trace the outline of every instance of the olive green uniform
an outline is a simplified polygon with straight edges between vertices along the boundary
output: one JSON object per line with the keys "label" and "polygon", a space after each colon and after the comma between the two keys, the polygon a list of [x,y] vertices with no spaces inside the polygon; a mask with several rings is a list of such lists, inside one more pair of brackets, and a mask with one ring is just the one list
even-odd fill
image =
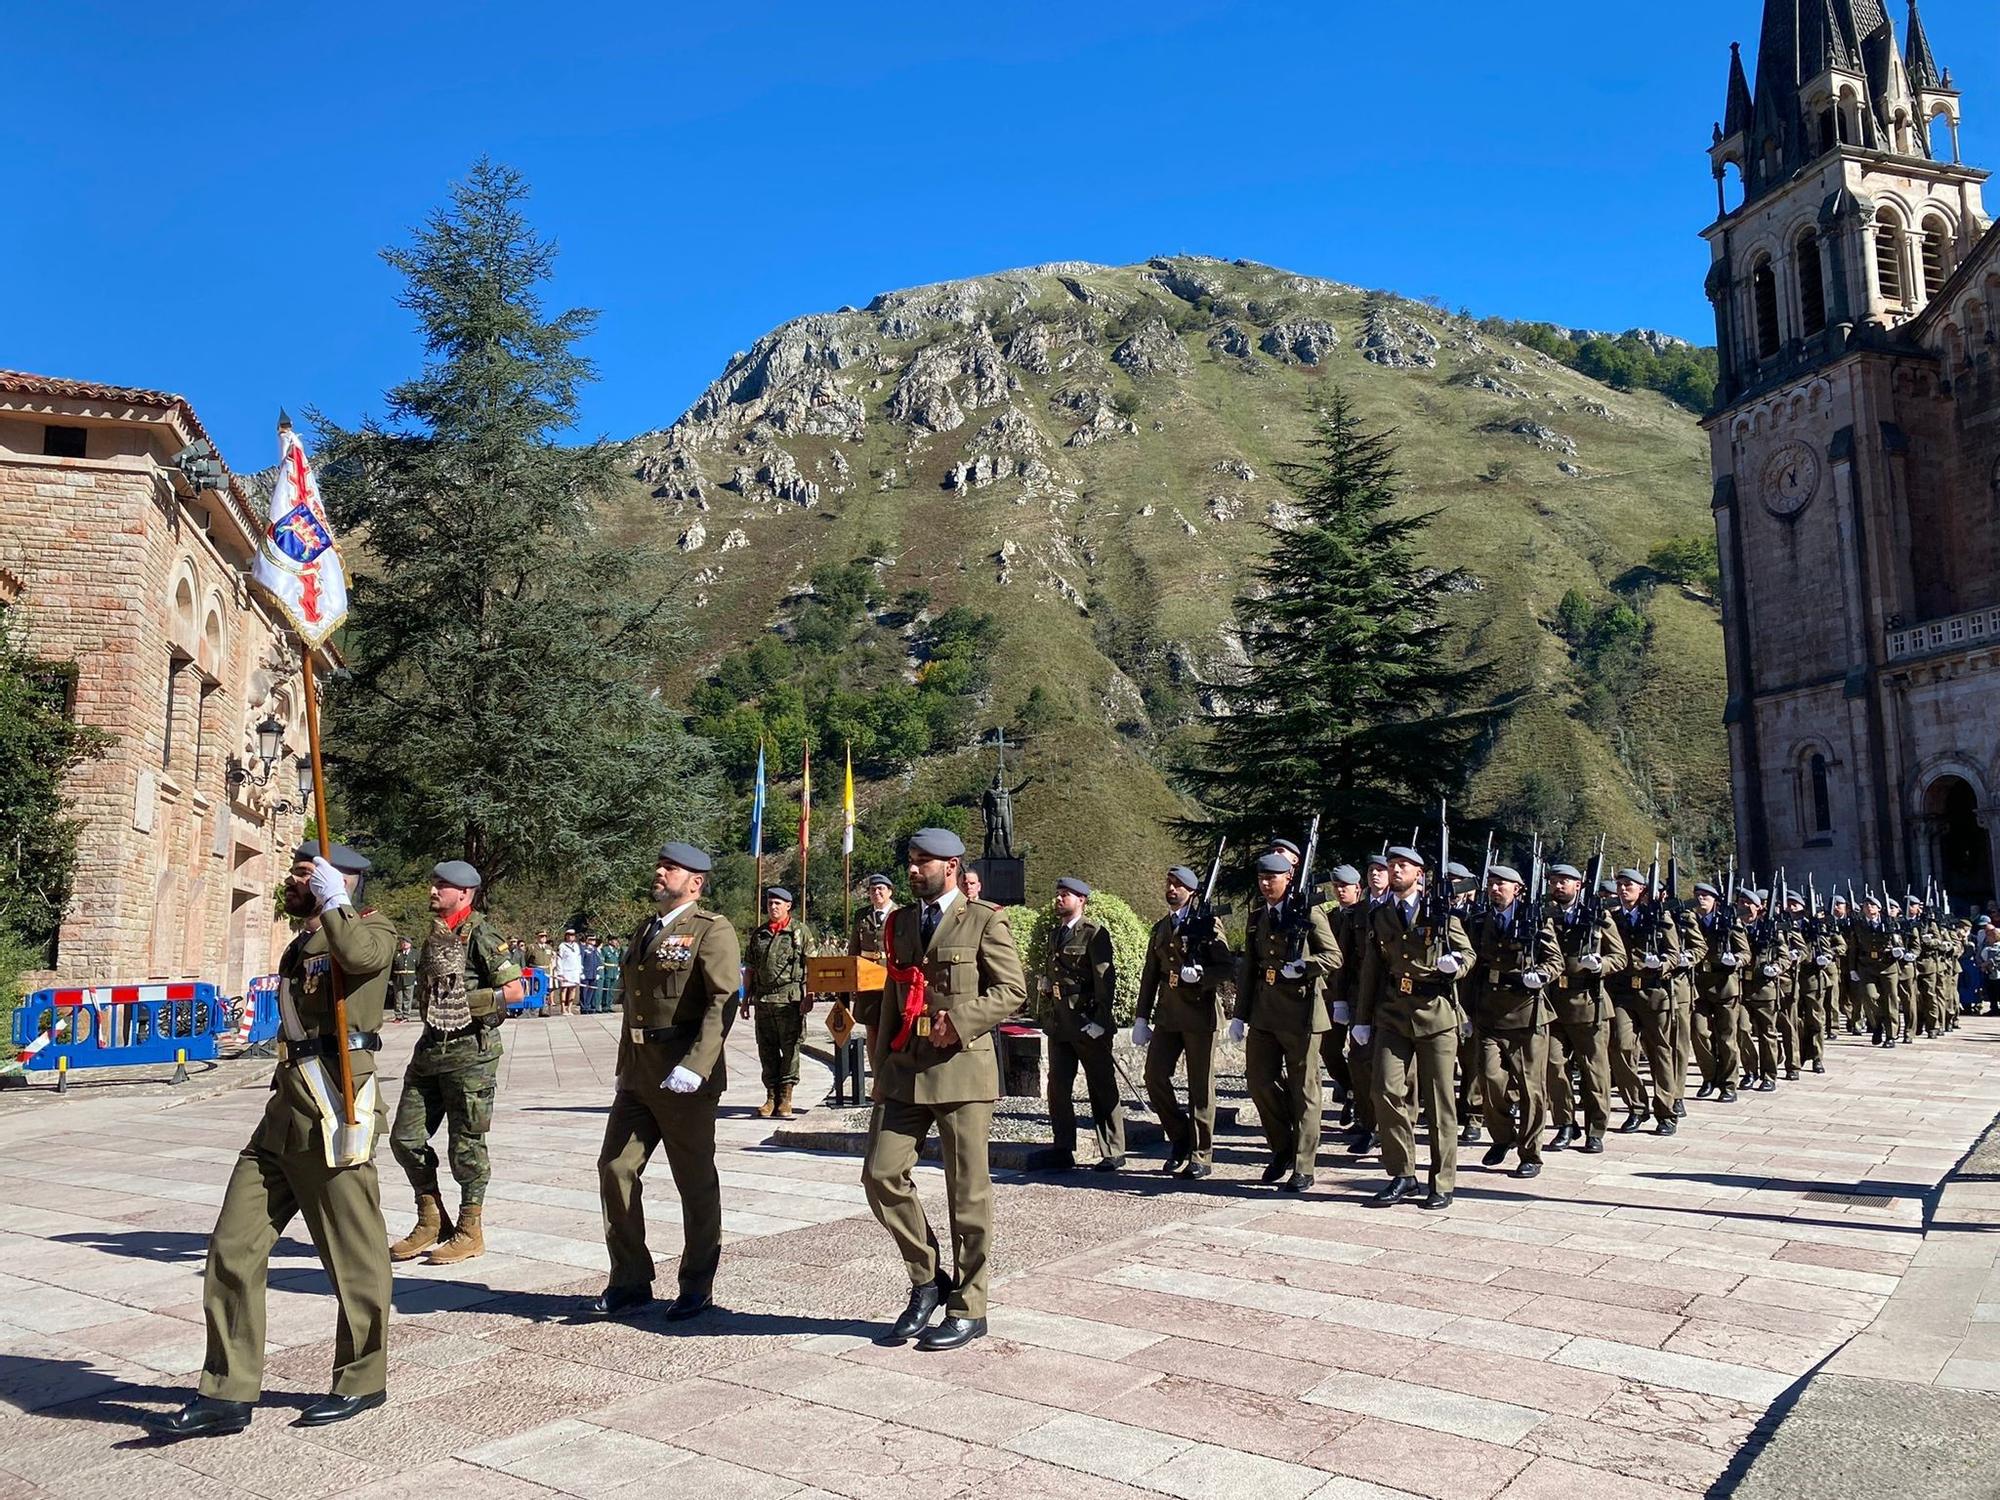
{"label": "olive green uniform", "polygon": [[[1027,990],[1012,933],[1000,907],[952,892],[927,943],[922,932],[924,902],[898,908],[889,921],[887,959],[891,974],[868,1021],[877,1103],[871,1123],[861,1179],[871,1208],[900,1251],[913,1287],[931,1284],[942,1272],[940,1250],[911,1179],[922,1145],[933,1127],[938,1132],[956,1272],[946,1299],[948,1315],[982,1319],[986,1314],[988,1245],[991,1234],[992,1206],[988,1143],[999,1080],[991,1031],[1023,1005]],[[906,998],[920,973],[924,984],[921,1010],[898,1048]],[[956,1035],[952,1047],[940,1046],[932,1037],[932,1021],[948,1012]]]}
{"label": "olive green uniform", "polygon": [[[1681,930],[1659,902],[1643,903],[1630,907],[1619,906],[1611,915],[1627,952],[1627,967],[1611,985],[1614,997],[1612,1075],[1629,1112],[1650,1113],[1657,1121],[1673,1121],[1684,1083],[1675,1073],[1674,1022],[1671,976],[1681,965]],[[1649,1077],[1641,1079],[1637,1065],[1643,1053]]]}
{"label": "olive green uniform", "polygon": [[[1556,976],[1548,997],[1555,1013],[1551,1022],[1548,1085],[1551,1117],[1559,1127],[1575,1123],[1577,1103],[1568,1072],[1573,1059],[1579,1072],[1585,1138],[1601,1137],[1608,1128],[1611,1081],[1609,1055],[1611,1026],[1606,984],[1625,971],[1627,960],[1623,941],[1609,912],[1601,912],[1596,923],[1587,922],[1582,898],[1553,916],[1564,959],[1563,971]],[[1594,972],[1582,961],[1595,955],[1600,967]]]}
{"label": "olive green uniform", "polygon": [[455,930],[441,919],[434,920],[418,960],[424,1028],[407,1066],[391,1134],[391,1150],[419,1197],[438,1194],[439,1157],[429,1142],[442,1123],[447,1131],[449,1167],[465,1206],[481,1206],[491,1175],[486,1137],[491,1125],[502,1045],[498,1030],[506,1015],[500,991],[522,976],[507,956],[502,939],[482,913],[471,910]]}
{"label": "olive green uniform", "polygon": [[1348,1019],[1346,1027],[1347,1065],[1357,1130],[1372,1137],[1379,1125],[1375,1106],[1376,1042],[1372,1034],[1365,1043],[1355,1039],[1353,1028],[1356,1007],[1355,992],[1361,969],[1361,943],[1369,937],[1372,912],[1381,902],[1365,895],[1353,904],[1336,910],[1330,921],[1342,961],[1328,984],[1330,1013],[1335,1004],[1345,1004]]}
{"label": "olive green uniform", "polygon": [[1747,930],[1751,948],[1751,962],[1744,967],[1744,1008],[1748,1015],[1754,1050],[1744,1058],[1746,1071],[1761,1082],[1776,1082],[1780,1065],[1779,1018],[1786,983],[1792,970],[1790,938],[1767,919],[1754,924]]}
{"label": "olive green uniform", "polygon": [[1313,1174],[1322,1128],[1322,1083],[1316,1038],[1330,1027],[1322,983],[1343,961],[1324,907],[1313,903],[1308,912],[1297,977],[1286,977],[1294,937],[1286,917],[1293,901],[1310,899],[1292,890],[1280,904],[1263,906],[1252,916],[1246,940],[1234,1017],[1246,1023],[1245,1058],[1246,1085],[1259,1116],[1274,1166],[1289,1160],[1294,1174]]}
{"label": "olive green uniform", "polygon": [[[656,1269],[647,1245],[641,1178],[655,1148],[663,1146],[679,1200],[684,1243],[677,1276],[682,1295],[709,1296],[721,1253],[721,1197],[714,1151],[717,1104],[727,1084],[724,1046],[740,981],[740,949],[735,931],[724,918],[691,903],[643,922],[630,940],[621,969],[623,994],[615,1089],[597,1166],[612,1289],[651,1287]],[[664,1086],[677,1065],[701,1077],[701,1087],[681,1095]]]}
{"label": "olive green uniform", "polygon": [[744,961],[744,980],[753,1015],[763,1084],[769,1095],[797,1087],[805,1011],[806,942],[798,923],[788,923],[784,929],[775,932],[767,921],[752,932]]}
{"label": "olive green uniform", "polygon": [[[1137,1016],[1153,1028],[1144,1063],[1148,1098],[1168,1140],[1171,1156],[1212,1167],[1216,1096],[1214,1074],[1216,1033],[1223,1017],[1219,986],[1231,976],[1232,956],[1218,929],[1198,952],[1191,949],[1185,927],[1192,901],[1179,912],[1160,918],[1150,932],[1139,984]],[[1175,1088],[1175,1070],[1185,1056],[1189,1106],[1182,1110]],[[1191,985],[1180,978],[1183,967],[1200,968],[1200,978]]]}
{"label": "olive green uniform", "polygon": [[399,944],[391,967],[391,987],[396,1018],[400,1021],[407,1021],[413,1014],[418,956],[414,949],[404,950]]}
{"label": "olive green uniform", "polygon": [[1702,1062],[1703,1082],[1715,1090],[1733,1090],[1741,1063],[1738,1044],[1742,978],[1752,962],[1752,948],[1740,924],[1718,912],[1694,919],[1702,947],[1692,972],[1696,995],[1694,1022],[1697,1052]]}
{"label": "olive green uniform", "polygon": [[1112,1049],[1116,984],[1114,951],[1109,932],[1088,916],[1079,916],[1075,922],[1052,930],[1039,989],[1048,1011],[1045,1029],[1049,1047],[1048,1105],[1054,1150],[1073,1156],[1076,1138],[1074,1087],[1079,1064],[1084,1072],[1096,1141],[1101,1160],[1124,1156],[1123,1109]]}
{"label": "olive green uniform", "polygon": [[[253,1402],[261,1391],[265,1349],[265,1298],[270,1251],[295,1215],[301,1217],[323,1263],[338,1306],[331,1391],[338,1396],[367,1396],[385,1389],[387,1328],[392,1284],[377,1172],[372,1159],[338,1168],[327,1166],[324,1124],[298,1062],[323,1055],[339,1109],[337,1058],[333,1051],[333,963],[337,963],[345,996],[351,1069],[357,1094],[374,1072],[373,1052],[355,1042],[373,1042],[381,1024],[397,934],[388,917],[340,905],[324,914],[318,927],[293,939],[278,965],[283,1047],[263,1117],[230,1176],[209,1248],[202,1292],[207,1344],[199,1388],[204,1397]],[[375,1131],[383,1125],[378,1102]]]}
{"label": "olive green uniform", "polygon": [[1857,916],[1849,927],[1849,972],[1859,1001],[1869,1017],[1873,1039],[1879,1044],[1893,1046],[1896,1040],[1897,1022],[1895,1007],[1895,961],[1893,954],[1898,938],[1892,926]]}
{"label": "olive green uniform", "polygon": [[1361,969],[1356,988],[1355,1024],[1371,1026],[1376,1044],[1376,1107],[1384,1167],[1392,1178],[1414,1177],[1416,1102],[1421,1094],[1431,1128],[1431,1190],[1445,1195],[1454,1191],[1458,1140],[1457,1102],[1454,1075],[1463,1018],[1456,1001],[1456,977],[1438,968],[1438,960],[1449,954],[1456,960],[1458,974],[1468,972],[1476,956],[1461,920],[1454,912],[1441,932],[1433,929],[1420,890],[1412,903],[1394,894],[1374,909],[1361,948]]}
{"label": "olive green uniform", "polygon": [[[1467,933],[1475,954],[1475,966],[1466,988],[1477,1041],[1485,1121],[1495,1147],[1518,1147],[1521,1162],[1540,1161],[1542,1132],[1547,1118],[1547,1070],[1549,1023],[1554,1013],[1545,993],[1548,981],[1563,970],[1563,955],[1551,920],[1545,917],[1531,933],[1523,902],[1518,898],[1506,908],[1487,908]],[[1509,1109],[1510,1094],[1520,1102],[1518,1125]]]}

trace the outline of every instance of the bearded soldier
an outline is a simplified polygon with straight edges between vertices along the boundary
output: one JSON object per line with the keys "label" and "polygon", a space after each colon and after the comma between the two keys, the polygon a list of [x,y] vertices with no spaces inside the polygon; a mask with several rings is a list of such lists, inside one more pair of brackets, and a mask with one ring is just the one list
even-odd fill
{"label": "bearded soldier", "polygon": [[[508,1005],[520,1000],[526,986],[497,931],[472,904],[483,877],[470,863],[452,859],[434,867],[430,899],[433,922],[418,959],[424,1027],[407,1066],[391,1136],[391,1149],[416,1193],[418,1220],[410,1232],[391,1247],[392,1259],[405,1262],[429,1251],[426,1264],[452,1264],[483,1254],[483,1197],[491,1175],[486,1137],[491,1125],[502,1047],[499,1032]],[[460,1209],[455,1225],[443,1213],[438,1175],[439,1159],[429,1140],[443,1124],[447,1130],[449,1167],[461,1193]]]}
{"label": "bearded soldier", "polygon": [[[1211,922],[1204,934],[1191,934],[1188,929],[1199,879],[1191,869],[1177,865],[1167,872],[1164,895],[1169,911],[1151,930],[1140,979],[1132,1042],[1145,1051],[1145,1081],[1151,1105],[1168,1139],[1168,1153],[1161,1171],[1197,1180],[1212,1176],[1215,1106],[1214,1060],[1217,1028],[1221,1023],[1220,985],[1229,978],[1232,956],[1217,927]],[[1188,1084],[1188,1109],[1181,1109],[1174,1085],[1176,1067],[1185,1055]]]}
{"label": "bearded soldier", "polygon": [[[1548,981],[1563,968],[1563,954],[1550,918],[1533,923],[1521,898],[1523,881],[1513,868],[1496,864],[1489,870],[1486,906],[1468,933],[1476,956],[1468,993],[1480,1060],[1482,1098],[1492,1143],[1482,1158],[1486,1166],[1499,1166],[1510,1150],[1518,1150],[1517,1178],[1534,1178],[1541,1170],[1541,1133],[1545,1122],[1548,1027],[1552,1012],[1544,992]],[[1510,1094],[1519,1099],[1518,1123],[1507,1106]]]}

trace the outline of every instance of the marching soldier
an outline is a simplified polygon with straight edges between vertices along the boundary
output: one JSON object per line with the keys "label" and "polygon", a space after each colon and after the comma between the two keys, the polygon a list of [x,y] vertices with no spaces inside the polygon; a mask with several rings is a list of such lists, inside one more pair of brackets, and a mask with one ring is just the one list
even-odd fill
{"label": "marching soldier", "polygon": [[[486,1137],[491,1125],[502,1047],[499,1032],[508,1005],[521,998],[525,983],[507,956],[499,933],[472,904],[482,876],[470,863],[452,859],[434,867],[429,901],[434,920],[419,957],[424,1027],[408,1064],[391,1134],[391,1149],[416,1194],[418,1221],[409,1233],[390,1247],[392,1260],[408,1261],[428,1251],[427,1264],[453,1264],[483,1254],[483,1196],[491,1175]],[[449,1169],[460,1190],[461,1207],[455,1224],[444,1214],[438,1179],[439,1158],[429,1141],[442,1124],[447,1129]]]}
{"label": "marching soldier", "polygon": [[1906,916],[1904,904],[1892,901],[1889,905],[1887,916],[1897,939],[1891,954],[1895,962],[1893,977],[1896,1011],[1900,1027],[1900,1040],[1907,1045],[1916,1033],[1918,1021],[1915,998],[1917,950],[1914,943],[1912,926]]}
{"label": "marching soldier", "polygon": [[[1161,1171],[1198,1181],[1212,1175],[1216,1099],[1214,1061],[1217,1029],[1222,1020],[1219,986],[1230,977],[1233,958],[1216,926],[1198,936],[1187,931],[1199,879],[1190,868],[1175,865],[1167,874],[1164,893],[1169,912],[1152,926],[1141,974],[1132,1039],[1145,1053],[1145,1079],[1149,1100],[1168,1140],[1168,1154]],[[1185,1055],[1189,1106],[1182,1110],[1173,1084],[1176,1067]]]}
{"label": "marching soldier", "polygon": [[[1479,1045],[1468,1004],[1455,988],[1454,997],[1460,1008],[1459,1047],[1456,1077],[1456,1093],[1460,1125],[1459,1140],[1460,1145],[1476,1144],[1480,1141],[1481,1082]],[[1468,867],[1456,861],[1447,864],[1452,896],[1452,908],[1462,921],[1469,921],[1479,898],[1478,879]]]}
{"label": "marching soldier", "polygon": [[1359,1118],[1361,1103],[1357,1100],[1353,1066],[1349,1058],[1349,1036],[1352,1018],[1352,1006],[1348,991],[1359,969],[1346,967],[1347,946],[1340,935],[1347,922],[1346,914],[1361,903],[1361,876],[1354,866],[1342,863],[1329,874],[1334,899],[1326,909],[1337,947],[1342,948],[1343,962],[1325,981],[1325,995],[1330,1026],[1320,1041],[1320,1058],[1326,1073],[1334,1079],[1336,1100],[1342,1104],[1341,1122],[1344,1127]]}
{"label": "marching soldier", "polygon": [[1786,1013],[1787,1029],[1780,1033],[1784,1044],[1787,1078],[1796,1080],[1802,1067],[1823,1075],[1825,981],[1831,974],[1832,955],[1816,930],[1819,924],[1799,892],[1787,890],[1784,899],[1793,942],[1791,952],[1795,978],[1792,998]]}
{"label": "marching soldier", "polygon": [[[1627,954],[1627,968],[1615,985],[1613,1075],[1629,1112],[1620,1132],[1630,1133],[1640,1128],[1650,1108],[1659,1135],[1673,1135],[1677,1130],[1675,1107],[1683,1083],[1674,1077],[1672,973],[1680,967],[1680,937],[1677,925],[1669,920],[1647,880],[1637,869],[1621,869],[1615,881],[1619,901],[1613,916]],[[1650,1081],[1640,1079],[1637,1062],[1643,1048]]]}
{"label": "marching soldier", "polygon": [[745,995],[741,1013],[745,1020],[755,1014],[755,1035],[766,1095],[757,1112],[760,1117],[794,1118],[792,1100],[799,1076],[799,1059],[805,1019],[812,1006],[805,992],[806,946],[803,934],[792,922],[793,896],[786,887],[772,885],[763,891],[767,920],[753,932],[744,964]]}
{"label": "marching soldier", "polygon": [[1313,1184],[1322,1124],[1322,1091],[1316,1038],[1329,1027],[1321,983],[1342,961],[1325,912],[1308,892],[1293,890],[1295,861],[1276,849],[1258,858],[1255,878],[1262,903],[1249,922],[1230,1038],[1245,1042],[1246,1082],[1271,1153],[1261,1181],[1300,1193]]}
{"label": "marching soldier", "polygon": [[[888,982],[869,1021],[876,1102],[861,1177],[872,1211],[897,1244],[913,1285],[908,1304],[885,1337],[896,1344],[914,1337],[926,1352],[959,1348],[986,1333],[987,1255],[993,1213],[988,1148],[998,1077],[991,1031],[1024,1004],[1025,986],[1017,950],[1004,913],[990,902],[965,900],[955,882],[965,845],[955,833],[930,827],[909,836],[908,875],[915,902],[894,912],[888,924]],[[948,1273],[910,1176],[931,1129],[939,1134],[956,1275]],[[941,1303],[947,1316],[930,1326]]]}
{"label": "marching soldier", "polygon": [[688,1320],[712,1306],[713,1284],[721,1253],[721,1197],[715,1158],[715,1114],[727,1081],[724,1046],[741,977],[740,949],[734,928],[722,916],[699,905],[713,867],[710,855],[686,843],[670,842],[659,851],[652,890],[657,913],[635,931],[622,962],[623,1002],[614,1094],[597,1165],[610,1270],[606,1290],[583,1311],[593,1318],[621,1317],[651,1302],[656,1269],[647,1244],[642,1198],[642,1176],[655,1148],[663,1145],[679,1199],[684,1243],[678,1269],[678,1293],[663,1315],[670,1321]]}
{"label": "marching soldier", "polygon": [[1841,1021],[1848,1035],[1859,1035],[1862,1029],[1861,1022],[1867,1011],[1852,964],[1846,961],[1852,941],[1852,931],[1858,916],[1845,896],[1835,896],[1831,903],[1833,925],[1841,940],[1841,959],[1836,976]]}
{"label": "marching soldier", "polygon": [[1695,887],[1695,921],[1699,931],[1699,957],[1693,972],[1696,1000],[1694,1019],[1697,1052],[1703,1061],[1703,1080],[1696,1097],[1731,1104],[1737,1100],[1735,1088],[1739,1063],[1737,1041],[1741,977],[1751,964],[1752,949],[1743,929],[1722,910],[1722,891],[1704,882]]}
{"label": "marching soldier", "polygon": [[[241,1432],[249,1425],[264,1373],[265,1292],[270,1252],[294,1216],[302,1217],[324,1266],[339,1308],[331,1394],[307,1407],[294,1425],[317,1426],[338,1422],[384,1404],[391,1277],[373,1148],[383,1124],[373,1060],[397,939],[388,917],[354,907],[369,860],[337,843],[323,860],[315,844],[299,847],[282,894],[286,912],[306,924],[285,950],[278,968],[282,1050],[263,1117],[231,1173],[210,1243],[202,1294],[208,1345],[196,1399],[176,1411],[148,1416],[145,1426],[158,1436],[183,1437]],[[337,1056],[348,1052],[356,1099],[356,1127],[345,1127]],[[345,998],[348,1035],[332,1035],[336,986]]]}
{"label": "marching soldier", "polygon": [[1550,1109],[1559,1126],[1548,1148],[1565,1149],[1577,1139],[1576,1104],[1568,1074],[1574,1059],[1581,1081],[1583,1120],[1583,1153],[1600,1154],[1609,1118],[1610,1072],[1609,1059],[1610,1019],[1604,984],[1626,970],[1626,952],[1617,928],[1608,911],[1600,911],[1593,922],[1583,896],[1584,875],[1572,865],[1558,864],[1550,868],[1550,889],[1557,905],[1554,922],[1564,957],[1563,971],[1555,977],[1550,998],[1553,1007],[1548,1074]]}
{"label": "marching soldier", "polygon": [[1755,1051],[1745,1062],[1746,1071],[1757,1081],[1752,1086],[1761,1092],[1775,1091],[1779,1064],[1778,1019],[1784,984],[1792,965],[1789,944],[1765,916],[1767,893],[1753,888],[1742,888],[1736,897],[1742,910],[1742,925],[1750,941],[1753,956],[1745,980],[1744,1010],[1748,1013]]}
{"label": "marching soldier", "polygon": [[1073,1092],[1078,1065],[1083,1068],[1099,1156],[1092,1169],[1101,1173],[1116,1170],[1125,1164],[1123,1110],[1112,1047],[1116,985],[1115,959],[1109,931],[1083,913],[1092,888],[1073,876],[1058,879],[1054,900],[1056,919],[1039,988],[1050,1010],[1046,1032],[1049,1050],[1048,1104],[1053,1140],[1053,1169],[1075,1166],[1076,1127]]}
{"label": "marching soldier", "polygon": [[1361,970],[1361,945],[1370,940],[1373,910],[1389,901],[1387,853],[1378,853],[1367,858],[1361,898],[1352,906],[1342,906],[1332,923],[1342,958],[1337,993],[1349,1004],[1348,1060],[1355,1110],[1355,1129],[1347,1147],[1349,1154],[1362,1155],[1374,1147],[1379,1129],[1376,1106],[1376,1046],[1372,1036],[1365,1042],[1355,1036],[1353,1012],[1359,1007],[1355,991]]}
{"label": "marching soldier", "polygon": [[412,943],[406,936],[399,939],[391,970],[391,987],[394,998],[395,1019],[399,1024],[410,1019],[413,1008],[417,962]]}
{"label": "marching soldier", "polygon": [[1886,919],[1883,903],[1872,893],[1863,896],[1860,918],[1850,927],[1850,977],[1867,1009],[1871,1024],[1871,1045],[1893,1049],[1896,1044],[1897,1019],[1895,994],[1896,934]]}
{"label": "marching soldier", "polygon": [[1440,926],[1426,905],[1424,856],[1409,847],[1388,850],[1390,900],[1373,911],[1371,927],[1362,944],[1362,966],[1357,989],[1356,1027],[1378,1042],[1376,1102],[1384,1165],[1392,1181],[1371,1200],[1384,1207],[1419,1197],[1413,1166],[1418,1093],[1428,1102],[1431,1146],[1430,1192],[1421,1206],[1433,1210],[1449,1207],[1454,1192],[1458,1141],[1453,1066],[1458,1052],[1460,1017],[1454,996],[1455,982],[1476,957],[1460,920],[1453,914]]}
{"label": "marching soldier", "polygon": [[[1550,919],[1533,922],[1522,899],[1523,881],[1513,868],[1496,864],[1489,870],[1486,906],[1469,935],[1476,959],[1469,987],[1480,1062],[1482,1098],[1492,1143],[1482,1157],[1486,1166],[1499,1166],[1511,1149],[1519,1152],[1515,1178],[1531,1179],[1541,1172],[1542,1130],[1545,1122],[1549,1024],[1553,1012],[1544,993],[1548,981],[1563,970],[1563,954]],[[1510,1094],[1520,1100],[1518,1123],[1507,1107]]]}

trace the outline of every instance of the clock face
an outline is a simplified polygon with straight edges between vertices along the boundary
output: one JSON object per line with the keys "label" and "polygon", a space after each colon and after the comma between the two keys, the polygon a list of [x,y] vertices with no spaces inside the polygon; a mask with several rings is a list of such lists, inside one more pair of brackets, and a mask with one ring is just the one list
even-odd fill
{"label": "clock face", "polygon": [[1763,503],[1773,513],[1780,516],[1796,515],[1814,496],[1820,479],[1820,461],[1813,449],[1804,443],[1791,442],[1778,449],[1766,460],[1761,473]]}

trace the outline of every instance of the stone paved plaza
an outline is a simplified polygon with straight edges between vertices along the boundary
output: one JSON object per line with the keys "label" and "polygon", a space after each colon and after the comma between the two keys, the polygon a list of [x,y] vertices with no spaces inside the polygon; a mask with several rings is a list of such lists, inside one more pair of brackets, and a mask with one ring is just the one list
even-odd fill
{"label": "stone paved plaza", "polygon": [[[1367,1209],[1380,1165],[1328,1149],[1317,1189],[1301,1199],[1254,1186],[1263,1153],[1250,1133],[1224,1136],[1215,1180],[1191,1189],[1150,1173],[999,1179],[991,1339],[954,1354],[876,1347],[870,1333],[902,1306],[905,1279],[862,1202],[855,1159],[769,1148],[746,1026],[734,1035],[722,1165],[728,1246],[713,1313],[688,1324],[571,1325],[569,1311],[604,1283],[594,1161],[611,1083],[612,1017],[510,1025],[484,1258],[453,1269],[399,1268],[388,1409],[308,1434],[287,1425],[327,1381],[333,1307],[298,1227],[274,1260],[267,1397],[249,1434],[163,1446],[141,1436],[139,1417],[183,1398],[201,1361],[200,1262],[225,1177],[264,1100],[255,1084],[197,1097],[107,1085],[7,1101],[0,1140],[0,1496],[612,1496],[715,1497],[1186,1497],[1638,1500],[1709,1491],[1800,1378],[1837,1352],[1872,1379],[2000,1390],[2000,1286],[1985,1239],[2000,1207],[1972,1190],[1927,1243],[1925,1203],[2000,1109],[2000,1081],[1987,1074],[2000,1024],[1976,1019],[1954,1036],[1882,1054],[1849,1037],[1830,1048],[1830,1072],[1727,1107],[1700,1104],[1678,1137],[1614,1136],[1604,1157],[1557,1153],[1532,1185],[1468,1163],[1448,1213]],[[671,1183],[657,1162],[648,1205],[665,1271],[677,1246]],[[408,1190],[382,1151],[390,1232],[407,1227]],[[396,1077],[415,1027],[390,1027],[385,1077]]]}

